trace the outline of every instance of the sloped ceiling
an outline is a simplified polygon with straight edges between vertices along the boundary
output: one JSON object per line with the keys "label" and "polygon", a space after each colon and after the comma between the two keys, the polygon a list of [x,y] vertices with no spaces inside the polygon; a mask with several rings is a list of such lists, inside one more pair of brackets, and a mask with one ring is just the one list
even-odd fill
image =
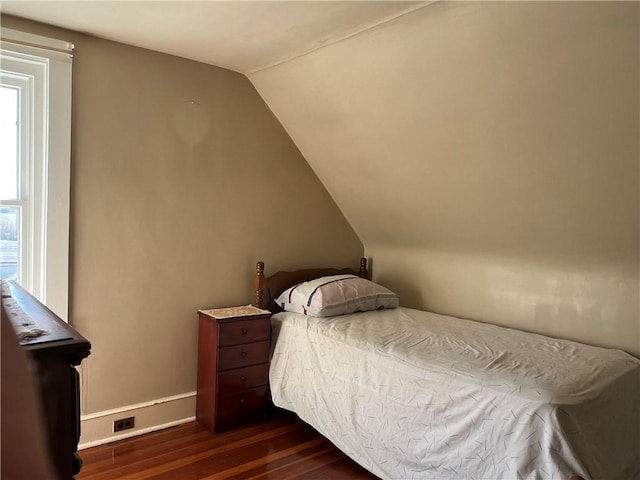
{"label": "sloped ceiling", "polygon": [[376,245],[537,258],[560,262],[572,258],[625,262],[638,256],[638,76],[637,7],[585,2],[438,2],[357,36],[286,63],[248,76],[288,131],[368,247]]}

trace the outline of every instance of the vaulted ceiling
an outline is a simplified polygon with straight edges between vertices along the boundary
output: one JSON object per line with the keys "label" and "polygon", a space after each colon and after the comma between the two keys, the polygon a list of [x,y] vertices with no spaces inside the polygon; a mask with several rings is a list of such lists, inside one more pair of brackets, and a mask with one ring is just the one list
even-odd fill
{"label": "vaulted ceiling", "polygon": [[396,247],[539,258],[555,261],[577,258],[623,263],[638,257],[638,4],[632,2],[39,2],[2,2],[4,12],[216,65],[246,74],[291,136],[366,246],[390,245]]}

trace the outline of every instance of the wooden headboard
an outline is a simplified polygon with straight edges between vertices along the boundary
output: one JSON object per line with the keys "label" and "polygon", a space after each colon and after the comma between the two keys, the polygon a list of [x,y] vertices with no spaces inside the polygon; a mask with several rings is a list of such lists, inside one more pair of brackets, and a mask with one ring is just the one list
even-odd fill
{"label": "wooden headboard", "polygon": [[288,288],[299,283],[325,276],[351,273],[359,276],[363,278],[369,278],[369,273],[367,269],[367,258],[361,258],[359,270],[356,271],[350,268],[316,268],[291,271],[280,271],[268,277],[264,276],[264,262],[260,261],[256,263],[256,271],[254,279],[255,297],[255,301],[254,305],[260,308],[266,308],[272,312],[281,311],[275,302],[279,295]]}

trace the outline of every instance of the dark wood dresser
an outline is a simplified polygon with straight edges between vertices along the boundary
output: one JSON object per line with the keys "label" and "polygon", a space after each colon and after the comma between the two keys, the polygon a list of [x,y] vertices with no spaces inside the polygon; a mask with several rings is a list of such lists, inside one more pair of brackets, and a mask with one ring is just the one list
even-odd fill
{"label": "dark wood dresser", "polygon": [[80,436],[80,403],[79,376],[75,367],[90,354],[91,343],[15,282],[5,282],[2,289],[2,302],[20,343],[32,361],[31,365],[44,414],[46,440],[53,463],[61,479],[72,479],[80,470],[82,463],[77,453],[77,448]]}
{"label": "dark wood dresser", "polygon": [[265,419],[266,410],[270,340],[270,312],[250,306],[243,306],[199,311],[198,356],[196,413],[197,421],[213,434]]}

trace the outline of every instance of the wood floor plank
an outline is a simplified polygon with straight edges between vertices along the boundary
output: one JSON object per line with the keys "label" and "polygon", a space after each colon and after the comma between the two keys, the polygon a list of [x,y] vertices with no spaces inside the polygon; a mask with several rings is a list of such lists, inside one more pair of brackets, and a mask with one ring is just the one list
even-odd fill
{"label": "wood floor plank", "polygon": [[[271,465],[267,465],[265,471],[255,474],[248,478],[255,480],[264,480],[273,479],[282,480],[306,478],[318,470],[327,470],[327,478],[332,477],[331,469],[334,463],[343,459],[336,455],[335,447],[330,446],[315,454],[312,453],[297,460],[292,461],[279,466]],[[233,480],[247,480],[247,477],[238,477]]]}
{"label": "wood floor plank", "polygon": [[323,464],[330,462],[335,455],[334,448],[323,443],[313,448],[306,449],[298,454],[281,459],[244,472],[240,475],[230,477],[226,480],[254,480],[272,478],[284,479],[287,478],[298,478],[303,474],[313,470],[317,468],[316,459],[324,459]]}
{"label": "wood floor plank", "polygon": [[254,468],[269,464],[274,461],[289,457],[293,454],[314,446],[324,443],[324,439],[317,438],[301,444],[280,450],[274,452],[257,458],[251,461],[240,464],[204,478],[203,480],[221,480],[229,478],[231,476],[246,472]]}
{"label": "wood floor plank", "polygon": [[[212,477],[221,478],[222,472],[248,463],[255,464],[272,455],[280,455],[283,451],[288,452],[297,448],[300,443],[308,441],[306,432],[297,431],[253,442],[240,446],[229,445],[228,447],[211,450],[209,455],[185,466],[181,461],[180,466],[180,474],[189,478],[208,479]],[[176,473],[174,468],[169,472],[149,475],[139,478],[147,480],[171,480]],[[310,441],[322,441],[325,439],[316,439]]]}
{"label": "wood floor plank", "polygon": [[111,450],[97,450],[97,454],[87,455],[82,452],[81,455],[85,464],[82,470],[83,475],[106,470],[117,466],[118,463],[132,463],[137,461],[156,457],[167,451],[172,451],[179,450],[195,443],[200,443],[210,439],[210,435],[206,430],[200,429],[187,434],[179,429],[175,431],[177,438],[166,437],[157,437],[155,445],[149,446],[130,444],[126,443],[115,447]]}
{"label": "wood floor plank", "polygon": [[344,479],[354,480],[357,479],[366,479],[377,478],[370,473],[366,471],[356,464],[346,456],[344,458],[338,459],[330,464],[323,466],[305,474],[303,478],[306,480],[325,480],[329,478]]}
{"label": "wood floor plank", "polygon": [[[133,480],[157,474],[165,470],[178,468],[208,457],[212,455],[248,445],[252,442],[270,438],[275,435],[293,433],[296,429],[296,425],[284,424],[270,430],[263,428],[244,430],[238,430],[217,436],[205,435],[205,440],[192,443],[180,449],[173,449],[167,448],[161,443],[156,443],[156,433],[148,434],[141,454],[136,455],[135,459],[122,455],[107,468],[85,478],[92,480],[115,480],[125,478]],[[114,447],[114,455],[118,447],[122,447],[129,440],[123,440]],[[85,472],[81,471],[77,479],[84,479]],[[159,449],[154,448],[155,444],[164,447]]]}
{"label": "wood floor plank", "polygon": [[312,428],[294,416],[287,416],[213,436],[195,422],[84,450],[80,452],[84,465],[76,480],[263,480],[344,478],[370,480],[377,478],[352,461]]}
{"label": "wood floor plank", "polygon": [[185,438],[188,441],[198,435],[206,436],[209,433],[196,422],[191,422],[170,428],[158,431],[148,435],[142,435],[109,444],[107,448],[104,446],[82,450],[81,455],[85,463],[93,464],[95,462],[111,458],[115,455],[118,456],[124,454],[128,451],[134,451],[145,448],[153,437],[153,443],[164,443],[170,441],[178,441]]}

